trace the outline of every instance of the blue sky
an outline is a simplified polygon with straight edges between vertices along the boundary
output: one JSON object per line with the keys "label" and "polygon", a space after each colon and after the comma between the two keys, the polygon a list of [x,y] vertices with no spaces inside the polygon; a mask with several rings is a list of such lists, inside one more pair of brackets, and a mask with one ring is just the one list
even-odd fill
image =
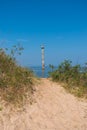
{"label": "blue sky", "polygon": [[22,46],[23,44],[24,50],[21,56],[16,58],[20,64],[25,66],[30,65],[41,65],[41,47],[40,49],[41,44],[45,44],[45,64],[47,65],[52,64],[56,65],[63,61],[64,59],[68,59],[72,60],[74,64],[78,63],[82,64],[86,62],[87,62],[87,0],[12,0],[0,0],[0,46],[3,47],[11,48],[11,46],[20,42]]}

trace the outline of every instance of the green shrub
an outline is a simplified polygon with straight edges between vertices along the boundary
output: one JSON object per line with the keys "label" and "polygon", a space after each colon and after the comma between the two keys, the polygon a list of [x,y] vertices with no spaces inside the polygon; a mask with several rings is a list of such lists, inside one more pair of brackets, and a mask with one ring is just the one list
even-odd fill
{"label": "green shrub", "polygon": [[57,70],[54,71],[49,73],[49,74],[53,81],[65,83],[65,86],[64,87],[68,89],[68,90],[76,95],[80,96],[79,97],[83,95],[84,97],[87,93],[87,67],[85,66],[83,70],[80,65],[78,65],[72,66],[72,62],[68,60],[66,60],[60,64],[57,69]]}

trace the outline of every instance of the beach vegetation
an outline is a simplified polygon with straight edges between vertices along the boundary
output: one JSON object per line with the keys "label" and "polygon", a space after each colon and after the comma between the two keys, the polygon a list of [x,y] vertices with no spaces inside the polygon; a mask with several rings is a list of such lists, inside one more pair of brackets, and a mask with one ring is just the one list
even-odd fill
{"label": "beach vegetation", "polygon": [[16,46],[12,47],[15,49],[12,49],[10,54],[6,54],[5,50],[4,49],[0,49],[0,99],[5,101],[9,103],[18,105],[23,104],[23,103],[26,99],[27,97],[31,99],[32,93],[33,95],[34,90],[33,85],[34,87],[34,76],[33,72],[29,69],[24,67],[22,67],[16,63],[15,53],[19,54],[20,55],[22,50],[23,50],[22,46],[21,48],[17,48]]}
{"label": "beach vegetation", "polygon": [[76,65],[72,65],[72,61],[68,60],[66,60],[60,64],[57,69],[52,72],[52,70],[49,74],[49,75],[52,79],[52,80],[63,84],[62,86],[64,87],[70,92],[80,97],[86,97],[87,99],[87,63],[83,66],[85,67],[80,67],[82,66],[78,64]]}

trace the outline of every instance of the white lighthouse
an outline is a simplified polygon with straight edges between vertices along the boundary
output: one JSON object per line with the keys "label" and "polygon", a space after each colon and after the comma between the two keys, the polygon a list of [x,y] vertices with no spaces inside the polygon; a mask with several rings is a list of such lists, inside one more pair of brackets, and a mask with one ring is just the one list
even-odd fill
{"label": "white lighthouse", "polygon": [[42,56],[42,70],[46,69],[45,68],[45,64],[44,55],[44,50],[45,48],[42,44],[41,48]]}

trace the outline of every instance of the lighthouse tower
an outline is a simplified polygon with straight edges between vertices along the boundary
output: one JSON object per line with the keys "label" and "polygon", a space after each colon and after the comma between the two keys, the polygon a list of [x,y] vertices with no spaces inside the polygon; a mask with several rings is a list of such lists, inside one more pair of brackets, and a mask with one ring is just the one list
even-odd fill
{"label": "lighthouse tower", "polygon": [[45,68],[45,64],[44,55],[44,50],[45,48],[42,44],[41,48],[42,56],[42,70],[46,69]]}

